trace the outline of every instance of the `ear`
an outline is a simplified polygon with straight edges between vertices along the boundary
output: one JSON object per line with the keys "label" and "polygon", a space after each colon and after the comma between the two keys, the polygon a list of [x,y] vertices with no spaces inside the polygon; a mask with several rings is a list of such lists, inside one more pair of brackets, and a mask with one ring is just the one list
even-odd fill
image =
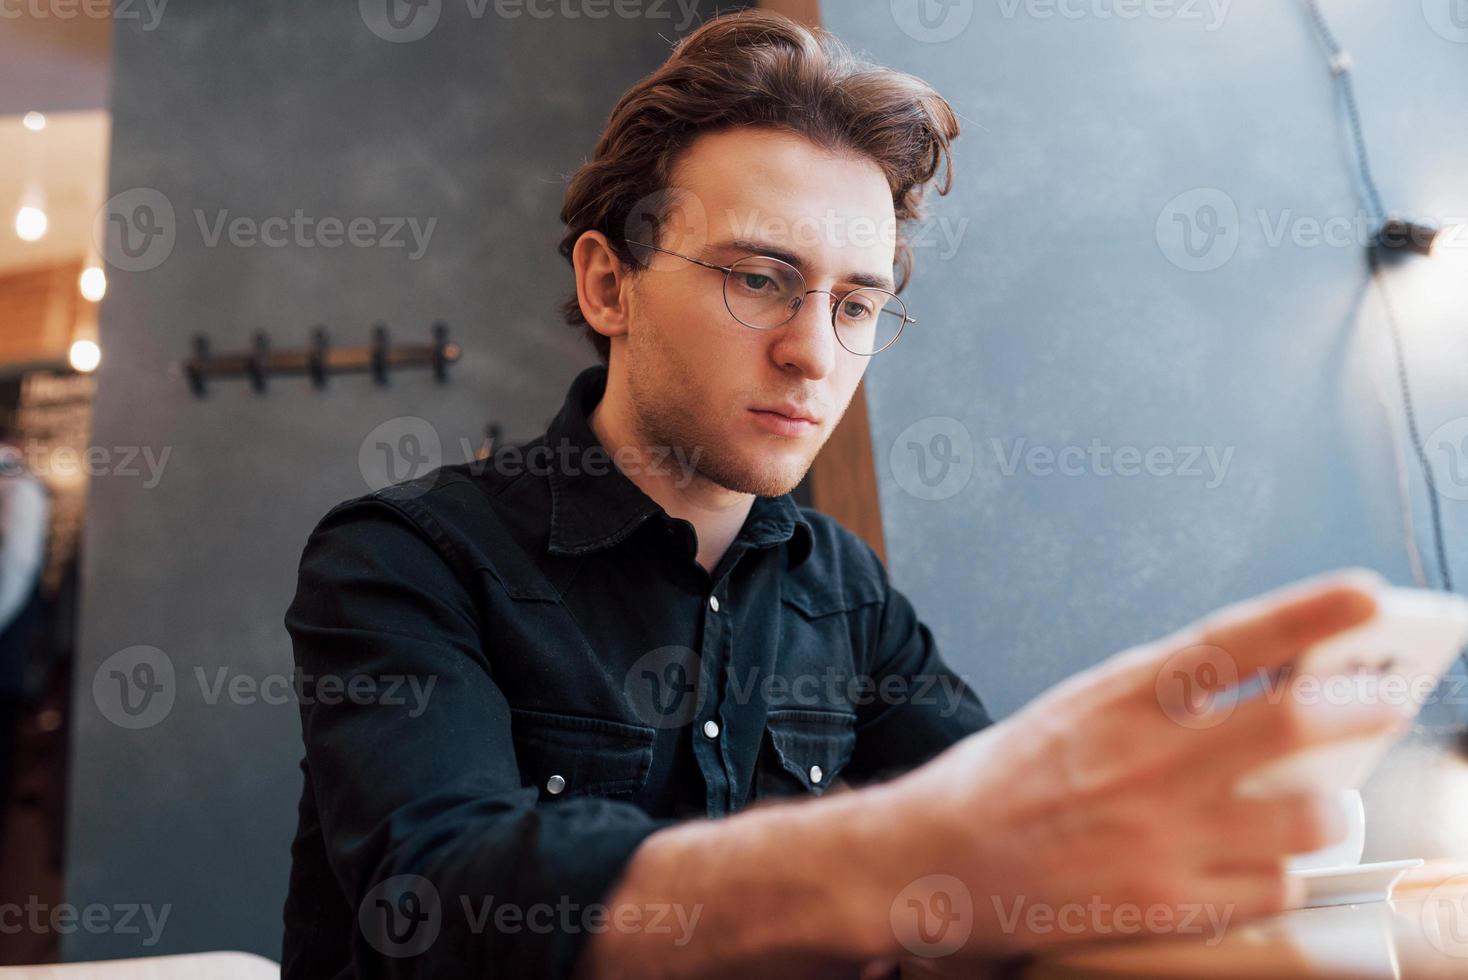
{"label": "ear", "polygon": [[610,339],[626,335],[628,328],[627,287],[630,283],[631,269],[618,258],[605,235],[597,231],[586,231],[579,237],[573,248],[572,258],[578,301],[583,315],[596,332]]}

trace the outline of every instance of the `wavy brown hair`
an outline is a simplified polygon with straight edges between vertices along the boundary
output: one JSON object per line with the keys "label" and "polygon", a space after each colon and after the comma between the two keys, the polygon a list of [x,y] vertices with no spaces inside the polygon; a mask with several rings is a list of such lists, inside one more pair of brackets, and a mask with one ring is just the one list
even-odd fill
{"label": "wavy brown hair", "polygon": [[[947,194],[954,176],[950,145],[960,132],[954,109],[926,82],[912,75],[874,64],[857,56],[835,35],[769,11],[745,9],[713,19],[682,39],[662,66],[628,90],[615,106],[590,158],[570,178],[560,216],[567,228],[557,250],[570,262],[575,243],[586,230],[604,233],[622,262],[640,268],[622,233],[633,206],[668,188],[676,157],[699,135],[740,126],[770,127],[804,137],[827,151],[855,153],[875,161],[888,178],[896,217],[895,278],[899,293],[910,279],[914,259],[903,228],[920,217],[923,192],[942,173],[937,192]],[[603,361],[609,359],[610,341],[589,327],[574,291],[561,307],[566,323],[585,331]]]}

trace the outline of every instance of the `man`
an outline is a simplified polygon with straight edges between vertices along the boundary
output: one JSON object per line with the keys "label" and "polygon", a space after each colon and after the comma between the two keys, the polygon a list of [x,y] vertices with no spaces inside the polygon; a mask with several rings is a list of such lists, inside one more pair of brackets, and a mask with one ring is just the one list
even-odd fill
{"label": "man", "polygon": [[[911,262],[895,231],[918,215],[922,190],[943,170],[957,128],[952,111],[925,82],[858,62],[835,39],[766,13],[739,12],[703,25],[618,103],[592,158],[571,180],[562,214],[576,289],[567,317],[591,337],[605,364],[583,371],[542,439],[339,505],[312,532],[287,620],[303,680],[304,784],[286,917],[285,976],[665,976],[881,974],[909,953],[959,964],[1031,950],[1054,938],[998,914],[1016,898],[1055,906],[1099,898],[1149,908],[1208,902],[1237,919],[1279,910],[1288,897],[1282,857],[1330,842],[1343,830],[1327,805],[1309,796],[1254,802],[1231,797],[1231,780],[1252,765],[1313,742],[1400,724],[1395,714],[1307,714],[1291,700],[1241,705],[1224,724],[1185,725],[1158,695],[1158,677],[1227,656],[1239,671],[1283,669],[1311,641],[1369,617],[1377,581],[1352,572],[1264,597],[1100,664],[998,725],[941,659],[930,635],[871,550],[828,518],[796,506],[789,495],[845,410],[867,365],[913,321],[894,296]],[[956,899],[968,903],[962,930],[947,934]]]}
{"label": "man", "polygon": [[50,518],[50,497],[43,481],[25,467],[20,434],[10,423],[0,419],[0,842],[3,838],[16,762],[15,756],[21,719],[26,707],[32,654],[45,609],[42,585]]}

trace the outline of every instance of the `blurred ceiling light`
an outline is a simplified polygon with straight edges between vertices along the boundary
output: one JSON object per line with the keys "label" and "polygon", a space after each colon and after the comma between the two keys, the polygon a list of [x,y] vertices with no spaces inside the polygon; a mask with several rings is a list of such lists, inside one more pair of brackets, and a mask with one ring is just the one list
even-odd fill
{"label": "blurred ceiling light", "polygon": [[101,301],[105,295],[107,287],[107,281],[104,270],[100,267],[93,265],[84,269],[80,276],[79,283],[80,292],[85,299],[95,303]]}
{"label": "blurred ceiling light", "polygon": [[46,116],[42,113],[35,111],[29,111],[23,117],[22,122],[25,128],[33,132],[39,132],[45,129],[47,122]]}
{"label": "blurred ceiling light", "polygon": [[45,235],[49,222],[45,211],[40,201],[35,199],[26,199],[15,213],[14,228],[17,236],[27,242],[35,242]]}
{"label": "blurred ceiling light", "polygon": [[72,343],[69,352],[69,362],[74,369],[80,372],[90,372],[96,369],[100,361],[100,349],[96,342],[89,340],[78,340]]}

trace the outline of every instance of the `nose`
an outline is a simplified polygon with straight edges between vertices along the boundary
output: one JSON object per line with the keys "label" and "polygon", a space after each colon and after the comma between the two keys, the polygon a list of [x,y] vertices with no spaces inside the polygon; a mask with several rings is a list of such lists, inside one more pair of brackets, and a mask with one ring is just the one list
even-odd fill
{"label": "nose", "polygon": [[782,368],[799,372],[802,376],[816,380],[823,378],[833,370],[838,352],[838,346],[832,322],[830,303],[807,299],[814,293],[834,297],[829,290],[807,290],[797,301],[799,305],[793,318],[776,330],[771,355]]}

